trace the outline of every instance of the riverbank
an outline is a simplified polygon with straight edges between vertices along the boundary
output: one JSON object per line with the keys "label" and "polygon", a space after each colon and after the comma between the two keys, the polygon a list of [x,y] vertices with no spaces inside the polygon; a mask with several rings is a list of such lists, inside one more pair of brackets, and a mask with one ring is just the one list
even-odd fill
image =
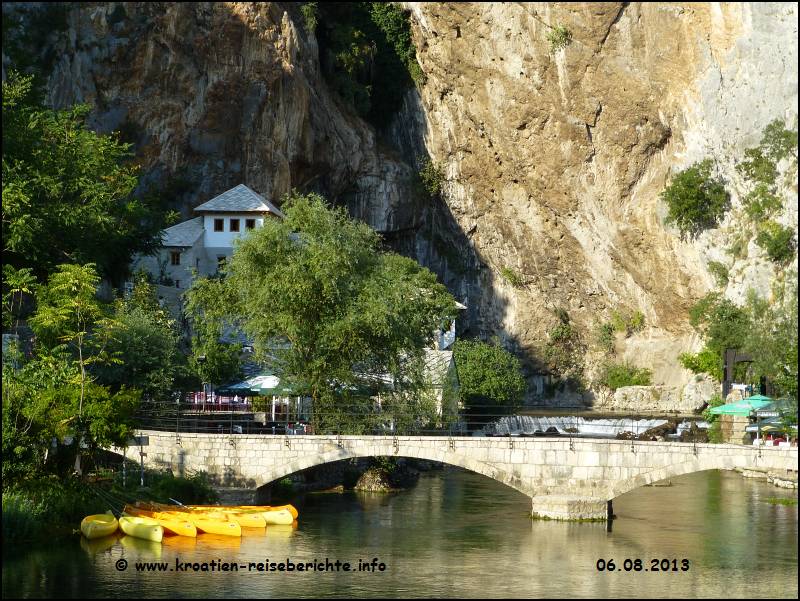
{"label": "riverbank", "polygon": [[176,477],[169,473],[146,470],[144,476],[145,486],[140,486],[139,473],[129,474],[124,485],[119,474],[110,472],[85,478],[72,477],[64,479],[54,476],[46,476],[24,482],[12,488],[4,489],[2,496],[2,524],[3,540],[7,542],[32,542],[59,539],[71,536],[79,527],[82,519],[88,515],[103,513],[110,510],[118,514],[124,504],[138,500],[144,500],[169,503],[171,497],[185,503],[209,503],[216,500],[216,495],[205,474],[201,473],[183,478]]}

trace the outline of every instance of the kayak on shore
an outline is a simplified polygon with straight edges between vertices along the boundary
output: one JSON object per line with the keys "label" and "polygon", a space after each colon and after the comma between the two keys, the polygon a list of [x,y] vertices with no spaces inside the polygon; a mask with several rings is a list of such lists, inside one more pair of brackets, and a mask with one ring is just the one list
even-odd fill
{"label": "kayak on shore", "polygon": [[114,515],[109,512],[104,514],[89,515],[82,520],[80,528],[83,535],[89,540],[101,538],[112,535],[117,531],[119,524]]}

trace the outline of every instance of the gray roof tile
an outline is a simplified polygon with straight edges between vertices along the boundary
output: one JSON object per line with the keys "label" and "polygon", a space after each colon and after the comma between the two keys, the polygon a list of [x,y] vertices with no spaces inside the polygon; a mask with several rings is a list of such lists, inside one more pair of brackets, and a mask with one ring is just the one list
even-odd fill
{"label": "gray roof tile", "polygon": [[162,244],[166,247],[191,247],[203,233],[203,217],[196,217],[180,223],[166,229],[162,233]]}
{"label": "gray roof tile", "polygon": [[194,209],[196,212],[209,211],[232,212],[270,212],[284,218],[284,214],[272,203],[243,184],[241,184],[223,193],[200,205]]}

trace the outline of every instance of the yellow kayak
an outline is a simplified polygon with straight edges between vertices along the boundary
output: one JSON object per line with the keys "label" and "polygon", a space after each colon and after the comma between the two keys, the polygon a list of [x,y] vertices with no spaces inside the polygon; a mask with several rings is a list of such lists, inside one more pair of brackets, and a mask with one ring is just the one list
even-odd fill
{"label": "yellow kayak", "polygon": [[182,511],[158,512],[160,513],[167,514],[175,518],[188,520],[196,527],[197,531],[210,534],[239,537],[241,536],[241,527],[239,523],[228,520],[226,515],[219,518],[213,518],[206,515]]}
{"label": "yellow kayak", "polygon": [[260,512],[268,525],[292,525],[295,519],[291,512],[287,509],[276,510]]}
{"label": "yellow kayak", "polygon": [[193,514],[213,519],[232,521],[238,523],[241,527],[252,528],[264,528],[268,524],[260,512],[248,513],[243,513],[222,509],[217,511],[193,510]]}
{"label": "yellow kayak", "polygon": [[146,510],[141,508],[126,505],[124,509],[124,513],[131,516],[153,518],[166,532],[180,536],[193,537],[197,537],[197,530],[193,523],[186,519],[181,519],[174,516]]}
{"label": "yellow kayak", "polygon": [[260,512],[275,512],[284,510],[288,510],[292,515],[293,519],[297,519],[299,515],[297,509],[291,504],[279,506],[249,505],[220,506],[200,505],[189,506],[194,509],[216,510],[223,509],[245,512],[259,511]]}
{"label": "yellow kayak", "polygon": [[126,534],[133,537],[159,543],[162,541],[164,528],[153,518],[124,515],[119,520],[120,529]]}
{"label": "yellow kayak", "polygon": [[81,533],[88,539],[95,539],[108,536],[116,532],[118,528],[118,520],[110,513],[98,514],[88,516],[83,519],[81,523]]}

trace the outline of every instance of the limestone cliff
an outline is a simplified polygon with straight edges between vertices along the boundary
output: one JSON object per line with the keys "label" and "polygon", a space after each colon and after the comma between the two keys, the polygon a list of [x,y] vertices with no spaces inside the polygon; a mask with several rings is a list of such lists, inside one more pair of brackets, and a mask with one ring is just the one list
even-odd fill
{"label": "limestone cliff", "polygon": [[[135,142],[149,180],[165,181],[176,174],[190,183],[174,202],[185,211],[240,181],[277,201],[291,188],[320,191],[384,233],[389,243],[433,268],[469,309],[466,327],[473,334],[498,335],[525,359],[531,374],[543,371],[542,351],[559,311],[565,311],[585,342],[589,380],[601,356],[591,343],[593,329],[613,311],[642,311],[647,328],[629,338],[617,340],[617,356],[654,369],[654,383],[682,388],[691,378],[675,361],[678,354],[699,345],[686,320],[689,307],[713,286],[708,260],[725,262],[731,272],[726,295],[739,300],[754,282],[769,290],[775,269],[752,241],[743,260],[723,254],[739,224],[735,209],[719,228],[687,242],[663,224],[665,210],[659,196],[671,174],[707,156],[714,159],[738,206],[743,185],[733,167],[745,148],[756,144],[765,125],[778,117],[795,128],[797,116],[797,8],[795,4],[527,3],[409,3],[418,59],[427,81],[408,95],[385,136],[380,136],[330,93],[321,75],[316,38],[305,29],[297,3],[111,3],[74,4],[67,14],[67,30],[48,37],[58,54],[47,87],[52,106],[91,102],[93,124],[102,131],[122,129]],[[445,168],[444,200],[425,205],[412,192],[411,180],[423,152]],[[797,184],[784,190],[785,208],[778,219],[797,230]],[[563,49],[553,50],[547,36],[557,25],[570,30],[573,41]]]}
{"label": "limestone cliff", "polygon": [[[709,258],[728,263],[731,275],[727,295],[740,300],[750,285],[769,292],[775,269],[751,240],[748,261],[723,256],[730,232],[737,229],[735,210],[718,229],[687,243],[663,224],[664,208],[659,198],[670,174],[706,157],[714,159],[738,206],[741,182],[733,167],[745,148],[756,144],[765,125],[777,118],[795,127],[797,116],[797,5],[759,4],[507,3],[475,4],[407,3],[414,18],[419,61],[428,78],[421,95],[427,126],[425,140],[431,155],[446,166],[448,206],[487,268],[478,276],[483,287],[496,293],[476,297],[488,331],[502,331],[534,356],[540,349],[560,307],[587,333],[613,310],[643,311],[648,328],[618,345],[618,353],[637,364],[654,368],[655,383],[678,385],[687,382],[687,373],[675,364],[676,354],[697,344],[686,321],[689,307],[714,285],[706,267]],[[786,191],[782,220],[797,229],[797,185]],[[566,27],[574,38],[566,48],[552,52],[547,34],[556,26]],[[500,276],[504,268],[518,273],[524,284],[516,287]]]}

